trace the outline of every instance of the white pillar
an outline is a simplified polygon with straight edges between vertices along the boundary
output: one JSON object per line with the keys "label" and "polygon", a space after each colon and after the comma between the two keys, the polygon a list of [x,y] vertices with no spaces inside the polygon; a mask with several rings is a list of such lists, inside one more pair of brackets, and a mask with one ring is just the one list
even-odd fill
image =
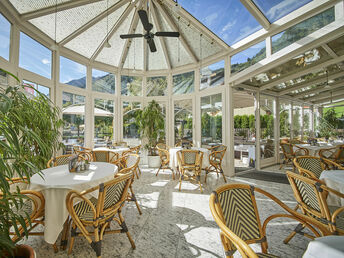
{"label": "white pillar", "polygon": [[256,92],[255,97],[255,124],[256,128],[255,151],[255,167],[256,169],[260,169],[261,167],[260,161],[261,157],[260,144],[260,138],[261,132],[260,123],[261,125],[260,118],[260,92]]}
{"label": "white pillar", "polygon": [[193,134],[194,132],[193,141],[196,147],[201,147],[201,117],[200,102],[200,98],[199,94],[200,90],[200,72],[199,68],[194,71],[195,75],[194,86],[195,84],[195,101],[194,99],[195,104],[194,105],[195,109],[194,116],[194,120],[193,127],[194,127]]}
{"label": "white pillar", "polygon": [[85,107],[85,124],[84,141],[84,145],[89,148],[93,148],[94,130],[94,110],[93,106],[94,106],[92,95],[92,70],[89,64],[86,67],[86,86]]}
{"label": "white pillar", "polygon": [[303,141],[304,135],[304,104],[302,104],[301,113],[301,141]]}
{"label": "white pillar", "polygon": [[280,110],[279,97],[276,97],[275,100],[275,114],[274,129],[275,147],[275,152],[276,162],[279,163],[280,161],[280,156],[279,152],[280,144]]}

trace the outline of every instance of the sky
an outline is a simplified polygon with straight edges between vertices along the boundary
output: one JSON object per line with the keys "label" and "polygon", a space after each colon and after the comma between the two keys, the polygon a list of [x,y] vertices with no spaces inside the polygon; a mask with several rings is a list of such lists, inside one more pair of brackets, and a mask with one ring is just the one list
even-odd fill
{"label": "sky", "polygon": [[6,59],[7,60],[9,60],[9,48],[10,40],[9,42],[10,34],[10,23],[0,14],[0,43],[1,41],[0,48],[0,56]]}

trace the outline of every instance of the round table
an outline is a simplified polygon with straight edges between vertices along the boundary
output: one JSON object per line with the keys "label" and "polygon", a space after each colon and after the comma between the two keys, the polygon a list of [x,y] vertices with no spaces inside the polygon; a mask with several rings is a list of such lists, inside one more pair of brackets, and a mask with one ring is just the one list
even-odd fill
{"label": "round table", "polygon": [[[178,151],[184,149],[181,147],[174,147],[176,148],[171,148],[169,149],[170,159],[170,168],[176,171],[178,165],[177,154]],[[203,169],[209,166],[209,160],[210,150],[209,150],[205,148],[191,147],[191,149],[196,150],[203,152],[202,169]]]}
{"label": "round table", "polygon": [[31,177],[29,189],[43,192],[45,199],[45,220],[44,237],[45,241],[51,244],[54,244],[63,228],[64,223],[68,216],[68,211],[65,202],[66,196],[70,190],[83,191],[114,178],[114,176],[117,171],[117,166],[109,163],[99,162],[91,162],[89,170],[82,172],[74,173],[70,173],[68,169],[68,165],[62,165],[42,170],[41,174],[36,174]]}
{"label": "round table", "polygon": [[[329,187],[339,192],[344,194],[344,170],[326,170],[321,173],[320,178],[322,180],[324,180],[325,184]],[[337,206],[344,206],[344,199],[332,194],[330,192],[327,198],[327,203],[328,205]]]}

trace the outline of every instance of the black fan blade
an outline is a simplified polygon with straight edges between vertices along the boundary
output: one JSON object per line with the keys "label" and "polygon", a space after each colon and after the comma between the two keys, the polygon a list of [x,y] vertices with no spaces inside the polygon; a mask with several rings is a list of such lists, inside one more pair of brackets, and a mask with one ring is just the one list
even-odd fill
{"label": "black fan blade", "polygon": [[179,37],[180,35],[180,33],[178,32],[156,32],[155,35],[158,36],[173,37]]}
{"label": "black fan blade", "polygon": [[120,35],[120,38],[122,39],[135,38],[142,37],[145,35],[141,34],[127,34],[123,35]]}
{"label": "black fan blade", "polygon": [[148,45],[149,45],[151,53],[152,52],[156,52],[157,50],[153,39],[151,38],[147,40]]}
{"label": "black fan blade", "polygon": [[145,30],[149,32],[153,27],[153,25],[149,23],[147,12],[144,10],[139,10],[138,13],[143,26]]}

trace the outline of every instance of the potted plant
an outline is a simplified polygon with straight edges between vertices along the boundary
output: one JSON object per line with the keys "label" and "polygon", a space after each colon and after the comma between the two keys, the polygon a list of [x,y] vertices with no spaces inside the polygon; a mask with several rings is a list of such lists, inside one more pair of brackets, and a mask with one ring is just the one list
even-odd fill
{"label": "potted plant", "polygon": [[[25,196],[20,194],[19,188],[16,191],[10,190],[10,186],[7,180],[13,177],[18,177],[27,180],[34,174],[45,168],[48,160],[62,147],[60,130],[64,122],[60,118],[60,110],[44,95],[40,93],[29,85],[5,86],[0,84],[0,190],[1,194],[0,201],[0,257],[12,255],[16,254],[15,245],[9,236],[9,230],[12,226],[16,229],[17,225],[12,222],[17,222],[24,228],[24,236],[27,237],[30,226],[26,226],[24,219],[28,218],[29,214],[21,216],[14,211],[18,210],[22,207]],[[35,91],[35,96],[25,93],[24,86],[30,88]],[[0,69],[17,80],[20,85],[19,79],[11,73]],[[16,234],[20,237],[19,232],[16,230]],[[16,209],[12,210],[15,205]]]}
{"label": "potted plant", "polygon": [[165,118],[162,112],[162,109],[158,103],[153,99],[138,115],[137,119],[138,129],[140,134],[140,138],[145,142],[144,147],[148,152],[148,163],[149,167],[153,167],[155,168],[160,166],[160,159],[157,152],[156,147],[157,143],[164,138],[165,134]]}

